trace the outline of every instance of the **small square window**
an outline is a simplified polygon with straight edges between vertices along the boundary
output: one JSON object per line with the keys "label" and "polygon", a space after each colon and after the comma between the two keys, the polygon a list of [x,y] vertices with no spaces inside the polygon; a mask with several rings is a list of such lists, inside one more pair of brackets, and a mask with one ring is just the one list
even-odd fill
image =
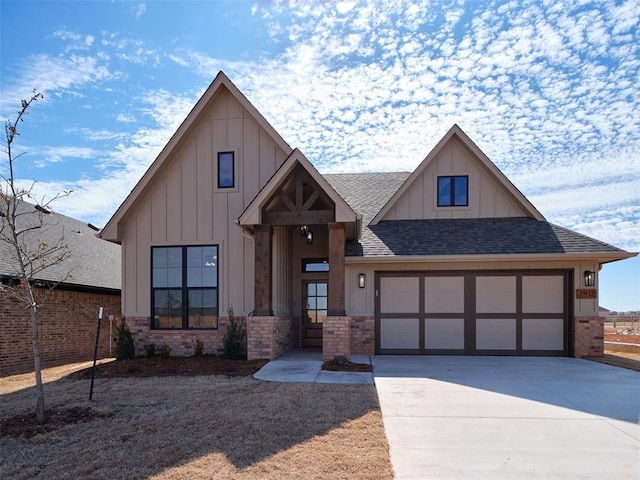
{"label": "small square window", "polygon": [[468,206],[468,176],[442,176],[437,178],[437,201],[438,207],[459,206]]}
{"label": "small square window", "polygon": [[234,152],[218,152],[218,166],[217,170],[218,176],[218,188],[235,188],[235,177]]}

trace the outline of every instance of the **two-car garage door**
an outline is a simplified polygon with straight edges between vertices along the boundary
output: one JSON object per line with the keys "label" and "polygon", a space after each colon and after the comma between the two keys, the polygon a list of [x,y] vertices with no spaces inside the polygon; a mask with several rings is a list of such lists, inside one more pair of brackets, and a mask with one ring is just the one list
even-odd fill
{"label": "two-car garage door", "polygon": [[550,271],[492,272],[443,272],[395,273],[379,272],[376,276],[376,302],[377,352],[396,354],[539,355],[568,355],[568,271]]}

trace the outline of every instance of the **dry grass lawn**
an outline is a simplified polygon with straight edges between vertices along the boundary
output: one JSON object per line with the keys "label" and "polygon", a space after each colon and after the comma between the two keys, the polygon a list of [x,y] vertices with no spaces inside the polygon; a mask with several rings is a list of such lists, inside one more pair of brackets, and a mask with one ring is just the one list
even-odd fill
{"label": "dry grass lawn", "polygon": [[[101,414],[88,422],[69,425],[29,438],[11,438],[0,434],[0,478],[25,479],[39,478],[130,479],[180,479],[223,478],[228,479],[301,478],[361,478],[390,479],[393,475],[375,388],[371,385],[290,384],[262,382],[249,377],[230,378],[218,376],[130,378],[97,379],[92,401],[88,401],[90,381],[65,378],[71,368],[45,372],[47,407],[89,407]],[[18,414],[29,413],[34,409],[35,398],[32,375],[0,378],[0,421]]]}

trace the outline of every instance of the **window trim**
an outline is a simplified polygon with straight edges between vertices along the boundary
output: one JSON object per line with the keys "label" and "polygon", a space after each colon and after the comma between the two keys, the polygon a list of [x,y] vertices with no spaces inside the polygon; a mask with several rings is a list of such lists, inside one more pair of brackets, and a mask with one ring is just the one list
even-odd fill
{"label": "window trim", "polygon": [[[436,202],[437,208],[462,208],[469,207],[469,175],[438,175],[436,178],[436,187],[435,191],[436,197]],[[465,197],[466,201],[464,204],[455,204],[455,178],[466,178],[466,193]],[[444,179],[446,178],[451,180],[450,186],[451,184],[449,203],[443,204],[440,201],[440,179]]]}
{"label": "window trim", "polygon": [[[223,151],[219,151],[217,154],[216,169],[216,181],[217,189],[226,191],[233,190],[237,188],[237,179],[236,152],[233,150],[227,150]],[[228,155],[231,154],[231,170],[232,180],[231,185],[221,185],[221,177],[220,173],[221,169],[221,159],[223,155]]]}
{"label": "window trim", "polygon": [[[150,330],[160,330],[179,331],[186,330],[190,331],[207,330],[219,330],[220,307],[219,303],[220,297],[220,248],[219,244],[191,244],[189,245],[155,245],[151,246],[150,259],[150,301],[151,305],[150,326]],[[188,287],[188,268],[187,253],[189,248],[197,248],[199,247],[215,247],[217,259],[215,287]],[[181,251],[181,287],[154,287],[153,283],[154,257],[154,249],[161,249],[179,248]],[[216,300],[216,322],[215,327],[189,328],[189,314],[188,297],[190,291],[204,291],[202,290],[210,291],[215,290]],[[164,328],[155,326],[155,291],[181,290],[181,309],[182,323],[181,327],[172,328],[168,327]]]}

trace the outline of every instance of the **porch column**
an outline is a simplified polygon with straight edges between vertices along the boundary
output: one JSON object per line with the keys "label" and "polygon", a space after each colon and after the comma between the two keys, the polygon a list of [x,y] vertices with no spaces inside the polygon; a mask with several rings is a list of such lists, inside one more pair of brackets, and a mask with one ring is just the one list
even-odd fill
{"label": "porch column", "polygon": [[271,225],[257,225],[254,231],[254,277],[255,281],[254,290],[254,316],[273,316],[272,303],[272,229]]}
{"label": "porch column", "polygon": [[345,307],[345,224],[341,223],[332,222],[328,224],[329,240],[329,270],[328,293],[328,316],[343,316],[346,314]]}

